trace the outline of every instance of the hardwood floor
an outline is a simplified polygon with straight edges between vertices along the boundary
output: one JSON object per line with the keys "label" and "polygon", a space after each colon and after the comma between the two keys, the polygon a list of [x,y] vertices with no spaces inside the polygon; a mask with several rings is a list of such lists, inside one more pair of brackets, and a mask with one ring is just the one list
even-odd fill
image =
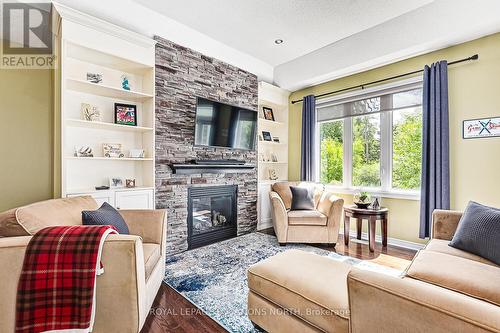
{"label": "hardwood floor", "polygon": [[[141,333],[150,333],[171,332],[180,333],[203,332],[208,333],[227,332],[224,328],[201,311],[173,289],[163,283],[154,302]],[[372,260],[377,263],[395,268],[404,269],[404,266],[412,259],[416,252],[412,250],[391,246],[384,248],[380,243],[376,243],[375,252],[370,252],[366,242],[361,242],[351,239],[349,246],[346,248],[341,234],[336,247],[321,245],[313,245],[320,248],[364,260]],[[272,228],[260,231],[269,234],[274,234]]]}

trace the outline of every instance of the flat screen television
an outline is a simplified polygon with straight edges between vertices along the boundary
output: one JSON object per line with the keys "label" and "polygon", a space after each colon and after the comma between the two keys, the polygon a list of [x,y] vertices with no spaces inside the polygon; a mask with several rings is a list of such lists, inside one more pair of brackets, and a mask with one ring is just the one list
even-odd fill
{"label": "flat screen television", "polygon": [[198,97],[197,101],[195,127],[195,146],[201,146],[224,147],[236,149],[254,150],[255,148],[257,125],[257,112],[255,111],[210,100]]}

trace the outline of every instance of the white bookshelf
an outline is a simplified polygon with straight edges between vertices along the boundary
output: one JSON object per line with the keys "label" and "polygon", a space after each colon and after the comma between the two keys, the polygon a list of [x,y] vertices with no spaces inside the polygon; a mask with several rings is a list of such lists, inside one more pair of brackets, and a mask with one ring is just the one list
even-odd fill
{"label": "white bookshelf", "polygon": [[[60,110],[60,130],[61,196],[93,195],[99,203],[105,201],[119,208],[154,208],[155,165],[154,118],[154,87],[155,67],[154,52],[155,42],[151,39],[79,12],[59,4],[55,4],[55,15],[58,28],[57,41],[59,50],[60,64],[58,80],[60,89],[57,105]],[[114,103],[135,105],[137,109],[137,126],[115,124]],[[136,187],[132,188],[120,187],[102,191],[95,190],[95,186],[110,185],[108,180],[117,177],[124,179],[135,179]],[[98,108],[101,114],[99,121],[84,120],[81,114],[81,103],[89,104]],[[124,158],[105,158],[102,147],[104,143],[111,144],[121,144]],[[93,151],[93,157],[75,157],[75,146],[90,146]],[[102,75],[102,83],[93,83],[87,80],[87,73],[97,73]],[[128,157],[131,149],[143,149],[145,153],[144,158]],[[130,90],[122,89],[122,75],[128,76]]]}
{"label": "white bookshelf", "polygon": [[[271,217],[271,209],[268,195],[272,184],[278,181],[283,181],[288,179],[288,121],[289,117],[288,112],[289,99],[290,92],[270,84],[263,82],[259,82],[258,102],[259,106],[258,133],[262,138],[262,131],[269,132],[273,138],[279,136],[279,142],[259,140],[258,147],[258,182],[259,186],[258,197],[258,214],[259,216],[258,229],[264,229],[272,226]],[[268,120],[264,118],[263,107],[268,107],[273,110],[274,120]],[[275,170],[277,179],[270,179],[269,174],[270,169]],[[272,155],[275,155],[277,161],[272,161]]]}

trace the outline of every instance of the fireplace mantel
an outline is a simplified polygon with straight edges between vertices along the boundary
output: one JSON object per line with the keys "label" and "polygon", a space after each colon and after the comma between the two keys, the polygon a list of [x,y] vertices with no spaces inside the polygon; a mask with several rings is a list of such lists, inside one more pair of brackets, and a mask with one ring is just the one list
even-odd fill
{"label": "fireplace mantel", "polygon": [[249,164],[241,164],[243,165],[235,164],[198,164],[190,163],[188,164],[172,164],[171,167],[174,174],[191,174],[224,173],[238,173],[251,172],[255,169],[255,165]]}

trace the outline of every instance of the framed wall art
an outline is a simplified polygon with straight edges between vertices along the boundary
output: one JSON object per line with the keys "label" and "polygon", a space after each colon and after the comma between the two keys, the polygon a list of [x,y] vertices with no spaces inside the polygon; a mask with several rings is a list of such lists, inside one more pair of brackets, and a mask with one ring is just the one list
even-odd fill
{"label": "framed wall art", "polygon": [[135,105],[127,104],[115,103],[115,124],[134,126],[137,126],[137,106]]}
{"label": "framed wall art", "polygon": [[492,137],[500,137],[500,117],[495,117],[493,118],[488,118],[465,120],[463,122],[463,139],[485,138]]}

